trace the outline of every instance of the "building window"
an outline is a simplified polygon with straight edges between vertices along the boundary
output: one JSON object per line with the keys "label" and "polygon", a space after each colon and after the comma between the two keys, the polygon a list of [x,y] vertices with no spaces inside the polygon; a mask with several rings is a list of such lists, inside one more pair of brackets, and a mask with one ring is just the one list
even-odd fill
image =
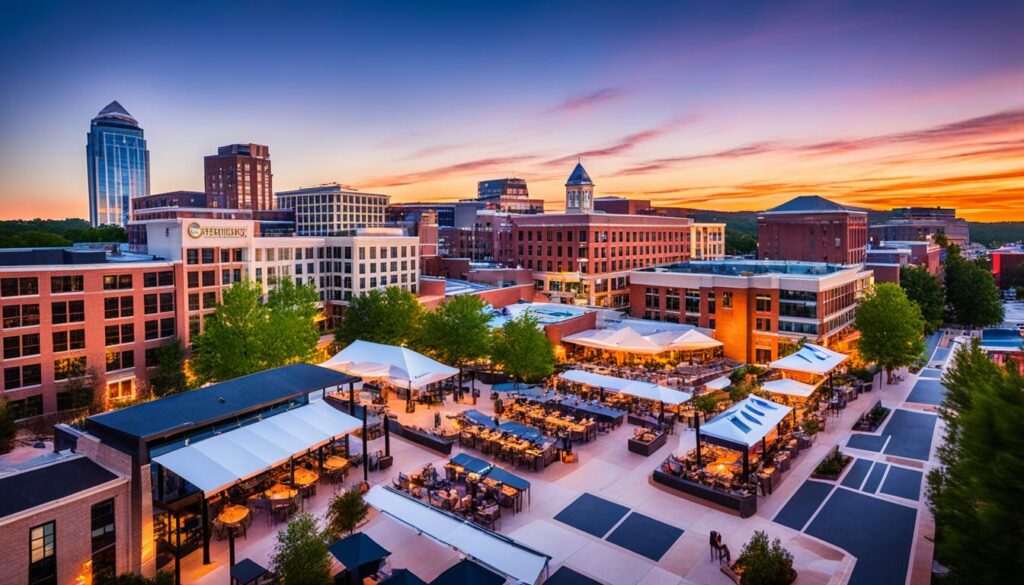
{"label": "building window", "polygon": [[24,305],[11,305],[3,307],[3,316],[2,325],[3,329],[22,327],[39,326],[39,304],[26,304]]}
{"label": "building window", "polygon": [[758,331],[771,331],[771,319],[767,318],[755,318],[755,329]]}
{"label": "building window", "polygon": [[772,309],[771,296],[767,294],[757,294],[755,297],[755,310],[758,312],[770,312]]}
{"label": "building window", "polygon": [[211,286],[215,285],[216,275],[216,271],[204,271],[202,274],[202,286]]}
{"label": "building window", "polygon": [[655,287],[645,287],[645,308],[656,309],[660,308],[660,297],[658,289]]}
{"label": "building window", "polygon": [[217,303],[216,292],[211,291],[209,292],[204,292],[202,296],[202,307],[205,309],[210,309],[215,307]]}
{"label": "building window", "polygon": [[134,342],[134,325],[130,323],[126,324],[105,326],[105,342],[107,347]]}
{"label": "building window", "polygon": [[67,380],[73,373],[84,373],[86,369],[86,356],[79,356],[54,360],[54,380]]}
{"label": "building window", "polygon": [[[707,311],[709,315],[714,315],[716,311],[716,295],[714,291],[709,291],[707,294]],[[710,328],[715,328],[712,324]]]}
{"label": "building window", "polygon": [[121,275],[104,275],[103,280],[104,290],[111,290],[132,289],[132,274],[123,274]]}
{"label": "building window", "polygon": [[40,335],[37,333],[18,336],[5,337],[3,340],[3,355],[5,359],[15,359],[21,357],[37,355],[40,353]]}
{"label": "building window", "polygon": [[186,260],[187,264],[191,265],[195,265],[199,263],[198,250],[194,249],[187,249],[186,252]]}
{"label": "building window", "polygon": [[41,384],[41,364],[31,364],[29,365],[4,368],[4,389],[9,390],[37,385]]}
{"label": "building window", "polygon": [[163,271],[159,272],[150,272],[144,273],[144,288],[148,288],[170,286],[174,284],[173,271]]}
{"label": "building window", "polygon": [[732,299],[732,292],[722,292],[722,304],[724,308],[732,308],[733,304]]}
{"label": "building window", "polygon": [[51,291],[53,294],[74,292],[80,292],[84,290],[84,280],[82,275],[72,275],[68,276],[55,276],[51,277]]}
{"label": "building window", "polygon": [[57,331],[52,333],[53,341],[53,352],[63,352],[73,350],[85,349],[85,333],[84,329],[76,329],[68,331]]}
{"label": "building window", "polygon": [[108,400],[130,400],[134,398],[134,378],[127,378],[129,379],[120,380],[108,383],[107,388],[107,394]]}
{"label": "building window", "polygon": [[125,350],[127,351],[113,352],[107,352],[106,357],[106,372],[110,372],[134,367],[134,350]]}
{"label": "building window", "polygon": [[204,248],[201,252],[203,264],[210,264],[215,262],[215,256],[214,249],[210,248]]}
{"label": "building window", "polygon": [[51,304],[51,320],[53,324],[61,324],[75,322],[84,322],[84,301],[79,300],[77,301],[67,301],[55,302]]}
{"label": "building window", "polygon": [[104,299],[104,318],[111,319],[130,317],[134,315],[134,304],[133,297],[127,296],[122,297],[109,297]]}
{"label": "building window", "polygon": [[755,348],[755,363],[762,363],[760,364],[770,363],[772,360],[772,353],[770,349],[758,347],[759,348]]}
{"label": "building window", "polygon": [[194,337],[200,334],[201,330],[201,317],[198,315],[190,315],[189,318],[189,333],[190,337]]}
{"label": "building window", "polygon": [[688,313],[700,313],[700,293],[699,289],[687,289],[685,295],[685,311]]}
{"label": "building window", "polygon": [[199,287],[199,272],[192,271],[187,274],[187,284],[188,288],[195,288]]}
{"label": "building window", "polygon": [[35,277],[25,277],[21,278],[6,278],[0,279],[0,296],[7,297],[38,295],[38,279]]}
{"label": "building window", "polygon": [[93,505],[91,509],[92,574],[94,582],[100,582],[114,576],[116,571],[116,541],[115,518],[115,500],[112,498]]}
{"label": "building window", "polygon": [[55,522],[52,521],[30,529],[30,552],[29,585],[56,585],[57,579]]}

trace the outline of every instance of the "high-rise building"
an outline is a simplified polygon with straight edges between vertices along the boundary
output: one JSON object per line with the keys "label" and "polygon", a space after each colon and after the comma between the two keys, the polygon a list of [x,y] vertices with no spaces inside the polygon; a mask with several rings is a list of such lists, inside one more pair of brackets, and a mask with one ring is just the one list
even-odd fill
{"label": "high-rise building", "polygon": [[345,231],[360,228],[382,226],[385,222],[385,212],[391,196],[364,192],[334,183],[312,187],[280,192],[275,195],[278,209],[292,209],[295,214],[296,231],[298,235],[333,235]]}
{"label": "high-rise building", "polygon": [[838,264],[856,264],[864,262],[867,246],[867,212],[846,207],[817,195],[797,197],[762,214],[757,218],[758,234],[758,259],[822,262]]}
{"label": "high-rise building", "polygon": [[219,147],[218,154],[204,157],[205,175],[205,193],[208,195],[208,207],[250,210],[274,210],[271,164],[268,146],[249,144],[235,144]]}
{"label": "high-rise building", "polygon": [[542,199],[530,199],[526,179],[511,177],[507,178],[488,180],[478,182],[478,193],[476,201],[483,202],[488,209],[500,212],[531,214],[544,213],[544,203]]}
{"label": "high-rise building", "polygon": [[132,199],[148,195],[150,191],[149,153],[143,131],[138,122],[116,100],[104,107],[92,121],[87,138],[87,156],[90,220],[92,227],[108,224],[124,226],[128,223]]}
{"label": "high-rise building", "polygon": [[582,166],[582,164],[578,162],[565,185],[566,189],[566,213],[590,213],[594,210],[593,203],[593,190],[595,186],[586,170]]}

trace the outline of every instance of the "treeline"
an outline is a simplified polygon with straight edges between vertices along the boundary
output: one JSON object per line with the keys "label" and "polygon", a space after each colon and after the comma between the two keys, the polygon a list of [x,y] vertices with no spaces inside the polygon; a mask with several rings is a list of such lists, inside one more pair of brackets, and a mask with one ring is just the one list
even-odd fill
{"label": "treeline", "polygon": [[102,226],[98,228],[92,228],[86,220],[74,218],[60,220],[37,219],[28,220],[10,220],[0,221],[0,248],[69,246],[75,243],[88,242],[127,242],[127,234],[125,229],[119,226]]}
{"label": "treeline", "polygon": [[1024,240],[1024,222],[997,222],[989,223],[969,222],[972,241],[990,247],[997,247],[1007,243],[1016,242]]}

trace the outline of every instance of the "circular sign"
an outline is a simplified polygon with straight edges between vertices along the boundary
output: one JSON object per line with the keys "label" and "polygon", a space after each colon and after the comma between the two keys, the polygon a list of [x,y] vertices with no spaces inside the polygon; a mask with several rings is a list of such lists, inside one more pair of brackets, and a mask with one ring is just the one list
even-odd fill
{"label": "circular sign", "polygon": [[198,238],[202,235],[202,230],[201,226],[197,223],[193,222],[187,228],[189,236],[193,238]]}

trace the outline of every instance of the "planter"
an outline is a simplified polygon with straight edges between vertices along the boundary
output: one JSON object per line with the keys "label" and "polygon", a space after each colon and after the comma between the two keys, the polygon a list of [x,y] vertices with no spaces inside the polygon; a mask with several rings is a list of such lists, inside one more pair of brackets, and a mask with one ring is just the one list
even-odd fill
{"label": "planter", "polygon": [[853,425],[853,430],[864,432],[875,432],[887,419],[892,410],[881,406],[881,401],[877,401],[871,409],[863,414]]}
{"label": "planter", "polygon": [[[730,566],[723,562],[720,567],[721,571],[738,585],[742,582],[742,568],[736,563],[734,563]],[[791,578],[784,583],[780,583],[779,585],[788,585],[796,581],[798,575],[797,571],[793,570]]]}
{"label": "planter", "polygon": [[629,438],[627,446],[629,451],[635,453],[645,456],[649,456],[666,444],[667,438],[667,433],[660,433],[652,442],[644,442]]}
{"label": "planter", "polygon": [[[845,455],[838,451],[838,447],[834,447],[829,453],[819,464],[811,474],[811,478],[835,481],[842,473],[845,468],[853,459],[851,456]],[[823,470],[822,467],[829,467]]]}

